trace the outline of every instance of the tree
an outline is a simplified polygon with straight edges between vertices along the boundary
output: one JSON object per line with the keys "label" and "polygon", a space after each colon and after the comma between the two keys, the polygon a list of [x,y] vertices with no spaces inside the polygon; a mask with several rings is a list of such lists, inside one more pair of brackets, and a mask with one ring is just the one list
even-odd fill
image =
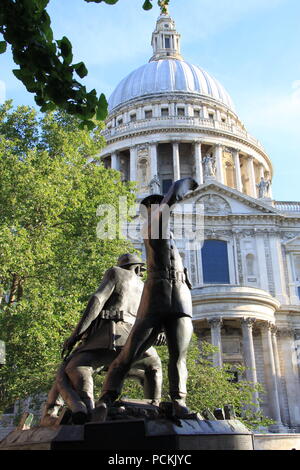
{"label": "tree", "polygon": [[[234,381],[234,372],[238,372],[241,377],[246,369],[239,365],[234,365],[234,371],[231,365],[225,364],[222,368],[214,367],[210,358],[217,348],[208,343],[203,342],[200,347],[196,335],[193,335],[189,348],[187,359],[188,376],[187,387],[188,392],[187,399],[187,403],[191,410],[201,413],[206,409],[214,410],[229,404],[233,405],[238,418],[250,429],[268,426],[273,423],[273,420],[264,416],[262,412],[258,412],[254,411],[253,402],[253,392],[256,391],[263,395],[264,390],[261,384],[254,384],[245,380]],[[168,354],[166,346],[161,346],[156,348],[161,358],[163,367],[163,400],[169,401],[167,376]],[[124,398],[143,398],[141,388],[132,380],[126,380],[122,395]],[[102,377],[97,380],[97,387],[101,387]]]}
{"label": "tree", "polygon": [[[91,131],[96,125],[93,119],[104,120],[107,115],[107,102],[104,94],[100,94],[98,99],[96,89],[87,92],[86,87],[79,82],[77,77],[84,78],[88,72],[84,62],[73,64],[72,44],[65,35],[61,40],[54,41],[51,26],[51,20],[46,10],[49,0],[1,0],[0,19],[0,32],[5,40],[0,42],[0,53],[6,52],[7,44],[11,45],[13,59],[19,68],[12,71],[15,75],[24,85],[29,92],[34,93],[36,102],[42,112],[53,110],[59,108],[79,118],[82,126],[87,126]],[[86,2],[103,3],[114,5],[119,0],[85,0]],[[146,11],[152,8],[152,0],[143,0],[143,7]],[[170,0],[159,0],[158,3],[164,12]]]}
{"label": "tree", "polygon": [[99,125],[92,133],[78,128],[78,120],[61,112],[46,114],[39,119],[35,110],[28,107],[20,107],[13,111],[11,102],[0,105],[0,208],[0,286],[1,290],[0,319],[1,339],[6,342],[6,365],[1,368],[0,410],[18,398],[48,390],[58,363],[62,343],[75,325],[89,297],[97,287],[105,270],[116,262],[116,257],[130,249],[129,244],[118,235],[117,240],[99,240],[96,235],[96,227],[100,220],[96,213],[99,204],[108,203],[117,208],[120,196],[126,197],[129,205],[136,202],[132,183],[122,183],[119,172],[105,168],[102,164],[88,163],[87,157],[97,156],[103,144]]}

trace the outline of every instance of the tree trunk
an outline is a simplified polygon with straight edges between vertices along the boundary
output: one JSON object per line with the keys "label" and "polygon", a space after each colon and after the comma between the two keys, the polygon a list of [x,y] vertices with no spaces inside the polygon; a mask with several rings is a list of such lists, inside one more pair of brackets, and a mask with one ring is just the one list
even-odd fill
{"label": "tree trunk", "polygon": [[18,274],[14,273],[12,277],[12,282],[11,286],[9,299],[8,304],[9,306],[13,304],[14,302],[19,301],[23,294],[23,290],[22,283],[23,281]]}

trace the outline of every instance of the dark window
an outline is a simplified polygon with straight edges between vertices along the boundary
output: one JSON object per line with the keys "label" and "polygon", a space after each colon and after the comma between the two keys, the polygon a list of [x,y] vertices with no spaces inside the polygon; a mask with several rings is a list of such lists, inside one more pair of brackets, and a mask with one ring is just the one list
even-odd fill
{"label": "dark window", "polygon": [[228,253],[227,246],[227,242],[220,240],[205,240],[203,246],[201,250],[202,258],[203,280],[204,283],[228,284],[230,283],[229,276]]}
{"label": "dark window", "polygon": [[161,115],[162,117],[167,116],[169,116],[169,109],[167,108],[162,108],[161,111]]}
{"label": "dark window", "polygon": [[212,120],[214,119],[214,114],[210,113],[209,115],[209,119]]}
{"label": "dark window", "polygon": [[185,114],[185,109],[183,108],[177,108],[177,115],[180,116],[184,116]]}
{"label": "dark window", "polygon": [[117,122],[118,125],[122,125],[123,123],[123,119],[119,119]]}
{"label": "dark window", "polygon": [[162,188],[163,194],[166,194],[171,186],[172,184],[172,179],[166,179],[162,181]]}
{"label": "dark window", "polygon": [[136,114],[131,114],[130,117],[130,121],[136,121]]}
{"label": "dark window", "polygon": [[145,113],[145,118],[147,119],[152,118],[152,110],[146,110]]}
{"label": "dark window", "polygon": [[297,287],[298,294],[299,300],[300,298],[300,286]]}
{"label": "dark window", "polygon": [[170,38],[169,37],[165,37],[165,48],[169,49],[170,47]]}
{"label": "dark window", "polygon": [[194,112],[194,117],[200,117],[200,110],[195,109]]}

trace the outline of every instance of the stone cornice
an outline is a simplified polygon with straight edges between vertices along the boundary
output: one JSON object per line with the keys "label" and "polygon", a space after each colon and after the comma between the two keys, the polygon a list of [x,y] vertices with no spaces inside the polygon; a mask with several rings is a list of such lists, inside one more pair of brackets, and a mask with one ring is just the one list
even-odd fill
{"label": "stone cornice", "polygon": [[186,93],[182,91],[175,91],[169,92],[155,93],[139,96],[120,104],[111,110],[106,120],[106,124],[114,117],[133,109],[140,105],[144,106],[154,104],[175,103],[182,102],[187,103],[192,105],[197,103],[213,107],[213,108],[218,107],[234,117],[240,122],[241,121],[235,111],[224,103],[210,96],[203,95],[196,93]]}
{"label": "stone cornice", "polygon": [[160,134],[181,133],[185,133],[189,132],[195,134],[199,134],[203,131],[207,135],[218,137],[218,138],[223,137],[240,144],[243,144],[254,150],[259,154],[266,160],[268,164],[270,169],[272,169],[272,164],[270,159],[266,153],[259,147],[252,142],[247,139],[232,133],[219,129],[212,129],[204,127],[202,128],[200,127],[185,126],[181,127],[164,127],[145,129],[131,130],[125,133],[115,137],[108,138],[106,139],[107,145],[110,145],[121,141],[125,139],[135,138],[141,136],[146,136]]}

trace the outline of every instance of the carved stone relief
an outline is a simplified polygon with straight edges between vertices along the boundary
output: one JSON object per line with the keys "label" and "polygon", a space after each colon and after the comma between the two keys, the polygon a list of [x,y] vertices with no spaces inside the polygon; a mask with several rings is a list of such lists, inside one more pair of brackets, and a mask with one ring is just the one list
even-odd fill
{"label": "carved stone relief", "polygon": [[190,272],[192,283],[194,286],[197,285],[198,281],[197,264],[197,254],[196,250],[191,250],[189,251],[190,261]]}
{"label": "carved stone relief", "polygon": [[142,192],[148,192],[148,187],[150,176],[150,164],[149,151],[147,146],[139,146],[137,152],[137,180],[139,184],[139,191]]}
{"label": "carved stone relief", "polygon": [[243,285],[244,283],[244,278],[243,269],[242,258],[240,240],[238,236],[236,239],[236,246],[237,258],[238,276],[239,280],[239,284]]}
{"label": "carved stone relief", "polygon": [[230,230],[222,230],[206,229],[205,228],[204,233],[205,238],[212,238],[216,239],[223,238],[227,238],[232,237],[232,231]]}
{"label": "carved stone relief", "polygon": [[232,213],[231,208],[228,202],[223,198],[217,195],[213,194],[208,194],[199,198],[196,202],[197,203],[202,203],[204,206],[204,215],[227,215],[231,213]]}
{"label": "carved stone relief", "polygon": [[281,235],[281,239],[283,242],[297,237],[298,235],[299,237],[299,232],[282,232]]}

